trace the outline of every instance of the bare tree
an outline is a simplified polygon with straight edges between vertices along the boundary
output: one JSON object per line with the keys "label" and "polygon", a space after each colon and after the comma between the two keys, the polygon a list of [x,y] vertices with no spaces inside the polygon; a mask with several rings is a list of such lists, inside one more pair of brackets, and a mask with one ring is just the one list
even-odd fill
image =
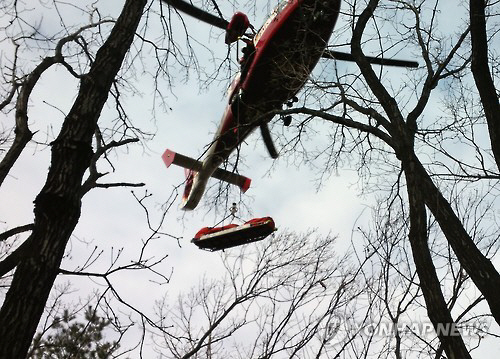
{"label": "bare tree", "polygon": [[[167,313],[174,326],[160,315],[159,323],[136,309],[144,323],[164,345],[162,352],[174,357],[230,355],[265,357],[282,354],[317,357],[321,355],[363,357],[380,344],[386,349],[379,355],[403,356],[401,333],[390,336],[390,342],[379,341],[375,333],[363,337],[356,328],[336,324],[338,311],[366,325],[379,312],[395,323],[414,306],[423,306],[437,334],[431,341],[413,335],[438,358],[444,350],[448,357],[470,357],[471,344],[462,338],[440,335],[439,326],[461,323],[469,307],[459,312],[455,309],[463,283],[472,281],[482,295],[469,304],[471,309],[484,300],[496,322],[500,324],[500,300],[496,292],[500,284],[500,275],[491,261],[499,250],[496,236],[482,236],[488,226],[498,227],[496,222],[469,221],[467,200],[473,192],[486,207],[476,212],[494,217],[495,187],[500,179],[497,143],[498,92],[496,87],[498,63],[493,44],[498,40],[497,3],[472,1],[464,13],[471,23],[458,21],[450,31],[439,27],[440,9],[444,1],[343,1],[341,16],[346,24],[334,34],[333,44],[349,49],[357,63],[355,69],[329,64],[312,76],[297,107],[278,112],[282,115],[296,115],[294,125],[280,140],[284,146],[282,151],[320,168],[319,182],[326,179],[332,171],[349,162],[357,169],[364,190],[381,193],[390,212],[400,204],[404,224],[388,221],[389,225],[400,225],[403,239],[385,238],[365,257],[351,269],[342,257],[333,269],[321,249],[329,246],[314,241],[315,249],[294,247],[296,242],[305,246],[304,239],[292,236],[293,242],[269,254],[270,247],[260,247],[262,251],[245,257],[226,258],[227,278],[221,283],[202,283],[201,291],[180,300],[177,309]],[[0,269],[7,291],[0,313],[0,358],[25,357],[57,275],[93,277],[106,283],[106,292],[125,305],[109,278],[118,270],[145,269],[154,272],[155,261],[147,261],[142,251],[132,264],[123,266],[114,261],[107,271],[94,272],[87,267],[73,269],[59,268],[71,235],[80,218],[82,197],[95,187],[141,186],[141,183],[101,182],[105,174],[98,164],[104,161],[113,167],[108,154],[117,148],[130,145],[147,135],[131,122],[122,98],[124,84],[136,71],[152,75],[156,100],[166,99],[158,83],[163,75],[171,82],[168,69],[173,57],[187,70],[202,71],[195,57],[190,34],[184,29],[183,37],[187,39],[187,54],[182,53],[169,23],[174,9],[158,6],[159,1],[126,1],[119,18],[102,17],[98,7],[74,7],[91,19],[69,27],[60,14],[61,31],[47,35],[40,24],[31,25],[25,18],[30,12],[20,1],[8,1],[0,5],[5,25],[2,44],[10,43],[2,54],[2,76],[0,109],[13,125],[1,129],[0,185],[4,182],[20,155],[36,134],[29,123],[29,102],[40,79],[51,69],[63,69],[80,88],[58,134],[44,143],[52,153],[46,184],[36,198],[33,222],[10,228],[0,236],[3,247]],[[386,66],[371,65],[366,58],[367,53],[381,57],[415,55],[422,65],[419,69],[391,74]],[[219,345],[250,326],[258,331],[250,346],[226,354]],[[413,259],[414,265],[396,273],[403,291],[394,290],[388,276],[401,262],[392,257],[394,247],[386,245],[405,242],[405,260]],[[158,16],[163,26],[160,42],[148,40],[147,26],[152,16]],[[380,277],[373,277],[366,265],[386,248]],[[100,119],[105,103],[113,103],[116,119],[111,125]],[[145,66],[143,51],[154,53],[152,69]],[[455,293],[446,295],[444,278],[452,278]],[[192,328],[199,315],[206,321],[202,327]],[[27,51],[35,53],[36,60],[24,61]],[[308,136],[316,141],[313,151],[307,148]],[[58,14],[61,2],[54,0],[52,4]],[[151,226],[153,236],[160,234],[159,227]],[[246,271],[247,261],[253,262],[251,273]],[[140,71],[134,65],[142,61]]]}
{"label": "bare tree", "polygon": [[[0,165],[2,182],[32,136],[28,123],[28,104],[33,90],[44,73],[51,67],[59,65],[79,82],[78,94],[71,109],[65,118],[58,136],[50,143],[51,153],[50,167],[45,185],[35,200],[34,223],[12,229],[4,234],[2,240],[6,240],[12,235],[26,231],[31,232],[24,241],[0,262],[2,277],[15,269],[1,309],[2,341],[0,352],[1,358],[24,357],[28,350],[56,277],[61,273],[60,266],[68,242],[81,214],[81,199],[93,187],[142,186],[134,183],[99,183],[98,179],[105,175],[97,170],[97,160],[105,157],[110,150],[139,140],[135,135],[141,134],[130,125],[119,100],[120,72],[131,47],[147,5],[147,1],[126,1],[118,19],[100,19],[98,8],[78,9],[90,16],[90,23],[73,30],[66,26],[62,17],[63,31],[53,37],[46,36],[37,25],[32,26],[24,20],[24,14],[29,11],[21,2],[8,2],[3,4],[4,17],[11,16],[11,22],[5,27],[5,33],[14,45],[13,59],[4,71],[6,94],[2,101],[2,110],[14,112],[15,121],[14,138]],[[110,94],[114,97],[117,108],[119,124],[115,128],[115,134],[121,134],[120,138],[109,138],[98,125],[98,120]],[[20,52],[32,49],[42,54],[42,61],[25,75]],[[135,266],[145,268],[150,266],[140,259]],[[59,14],[59,2],[55,1],[52,5]]]}
{"label": "bare tree", "polygon": [[[373,306],[372,316],[378,319],[372,322],[372,329],[375,335],[366,352],[377,353],[379,358],[393,357],[400,358],[424,355],[437,358],[441,357],[446,345],[451,346],[447,351],[465,350],[461,357],[470,357],[469,353],[480,346],[482,339],[488,332],[491,315],[481,304],[484,300],[483,296],[471,285],[471,281],[442,237],[435,221],[430,217],[425,218],[425,243],[419,244],[410,225],[415,222],[409,215],[416,215],[402,202],[381,200],[377,207],[373,209],[373,219],[370,229],[358,229],[359,235],[364,239],[363,244],[353,242],[364,278],[369,278],[371,284],[368,288]],[[471,201],[469,207],[479,209],[480,202]],[[438,317],[446,314],[448,318]],[[454,319],[450,320],[450,312]]]}
{"label": "bare tree", "polygon": [[288,358],[297,356],[303,358],[406,358],[423,356],[441,358],[443,351],[470,358],[470,352],[479,347],[483,337],[492,333],[488,331],[491,314],[480,305],[485,299],[470,287],[471,281],[452,253],[449,246],[444,245],[436,223],[425,213],[426,243],[419,244],[410,225],[415,222],[409,217],[416,215],[403,203],[394,203],[388,207],[386,200],[373,209],[373,221],[368,229],[357,229],[349,250],[341,252],[338,239],[320,236],[312,232],[304,234],[284,233],[246,247],[232,249],[220,254],[226,270],[222,273],[203,273],[198,284],[175,299],[168,294],[158,303],[156,320],[165,332],[152,331],[158,356],[168,358]]}
{"label": "bare tree", "polygon": [[[359,270],[351,265],[346,257],[335,253],[335,239],[330,237],[322,238],[313,232],[304,234],[283,233],[275,237],[240,250],[236,249],[221,255],[226,271],[216,278],[203,277],[198,285],[178,298],[177,302],[161,301],[158,307],[158,316],[163,326],[170,328],[163,335],[155,337],[159,352],[163,357],[176,358],[216,358],[221,357],[250,358],[297,357],[305,358],[322,357],[334,344],[339,348],[336,354],[341,355],[347,344],[356,333],[348,332],[335,337],[340,326],[346,325],[354,314],[357,301],[365,291],[365,283],[358,281]],[[359,311],[355,316],[363,316]]]}
{"label": "bare tree", "polygon": [[[27,148],[48,149],[51,153],[45,185],[34,201],[34,217],[31,223],[8,227],[1,235],[0,271],[3,299],[0,317],[3,329],[0,358],[25,357],[42,315],[50,318],[50,313],[43,314],[50,292],[57,277],[62,275],[89,279],[99,284],[95,301],[89,304],[95,307],[101,304],[111,312],[110,317],[117,316],[116,303],[139,316],[138,322],[154,324],[144,312],[127,302],[116,287],[115,276],[136,270],[149,272],[152,280],[160,284],[168,282],[170,272],[157,271],[168,255],[164,253],[149,254],[150,244],[160,237],[168,235],[161,228],[167,212],[175,198],[175,189],[163,206],[158,221],[156,213],[152,215],[147,201],[150,195],[146,190],[144,195],[134,194],[137,205],[145,211],[145,223],[151,232],[130,262],[123,263],[123,248],[107,249],[100,243],[91,250],[76,267],[61,266],[62,259],[71,254],[71,239],[81,216],[82,199],[90,190],[123,187],[143,187],[143,182],[105,181],[109,172],[115,172],[114,156],[118,150],[152,138],[152,134],[143,130],[131,114],[125,95],[140,95],[135,80],[148,78],[151,83],[153,112],[166,109],[167,91],[172,82],[171,67],[176,65],[179,75],[187,76],[192,71],[202,73],[194,53],[193,41],[185,26],[172,28],[173,17],[178,17],[177,12],[160,1],[125,1],[119,5],[94,2],[67,3],[55,1],[28,3],[8,0],[0,5],[0,23],[2,27],[0,60],[1,64],[0,107],[3,116],[0,140],[0,185],[4,185],[9,176],[14,176],[13,168]],[[69,112],[57,104],[46,103],[64,118],[49,118],[46,131],[30,104],[37,101],[35,94],[43,87],[43,81],[52,76],[56,70],[65,74],[59,90],[73,102]],[[109,250],[111,260],[104,270],[97,264]],[[208,47],[198,45],[209,54]],[[109,5],[119,10],[108,10]]]}
{"label": "bare tree", "polygon": [[[485,125],[482,114],[472,113],[465,103],[448,107],[444,114],[436,115],[431,112],[437,89],[445,84],[456,88],[450,91],[464,94],[472,89],[471,66],[497,66],[496,59],[483,55],[497,34],[492,30],[489,37],[484,36],[486,16],[473,5],[468,10],[474,13],[477,30],[482,31],[482,58],[473,51],[472,64],[467,40],[471,30],[468,24],[458,22],[454,31],[443,35],[438,25],[441,1],[419,3],[402,1],[382,3],[374,0],[365,2],[348,2],[343,8],[351,18],[351,22],[343,30],[349,33],[347,41],[359,71],[335,69],[336,82],[332,83],[323,77],[318,77],[308,89],[304,107],[282,111],[281,115],[299,114],[294,137],[286,142],[284,152],[290,150],[293,156],[297,156],[297,151],[305,148],[306,130],[314,131],[314,119],[322,119],[332,125],[322,127],[328,134],[324,147],[313,157],[306,148],[304,155],[305,160],[324,158],[325,165],[315,167],[323,169],[320,179],[327,177],[332,170],[349,161],[356,161],[358,172],[370,190],[389,191],[388,201],[402,200],[408,204],[409,239],[428,314],[434,326],[452,324],[457,320],[450,315],[435,268],[430,249],[426,211],[429,210],[464,271],[483,295],[495,320],[500,323],[500,301],[494,290],[500,285],[500,276],[490,259],[498,251],[485,248],[476,232],[467,227],[454,206],[466,196],[471,181],[482,180],[487,188],[496,184],[499,178],[498,170],[491,159],[495,149],[484,148],[484,139],[475,134]],[[410,49],[410,44],[423,65],[414,75],[409,74],[405,83],[395,80],[384,67],[380,68],[370,64],[365,55],[368,48],[372,54],[375,49],[383,57]],[[449,357],[469,357],[468,350],[460,338],[440,337],[444,350]],[[454,139],[471,149],[476,156],[459,156],[449,144]],[[489,87],[488,103],[480,102],[484,108],[485,118],[492,101],[497,115],[498,101],[497,91]],[[459,188],[462,192],[459,200],[450,196]],[[489,125],[491,143],[495,142],[493,128]],[[483,195],[491,200],[489,190],[484,190]],[[490,29],[496,29],[498,24],[489,22]],[[485,77],[491,80],[492,76],[485,68]],[[437,117],[438,122],[428,121],[429,116]],[[489,8],[490,14],[495,12],[493,3]],[[478,90],[482,82],[475,77]]]}
{"label": "bare tree", "polygon": [[69,238],[80,217],[81,199],[81,185],[84,173],[89,167],[94,154],[91,143],[100,113],[106,101],[115,77],[132,42],[146,3],[145,1],[128,1],[107,40],[99,50],[88,73],[82,76],[79,93],[71,110],[65,120],[58,138],[52,144],[52,156],[51,165],[45,186],[35,200],[35,218],[33,228],[29,237],[11,258],[12,265],[7,267],[2,274],[16,268],[12,282],[0,312],[3,344],[0,350],[0,357],[23,357],[27,352],[54,281],[59,271],[59,266]]}

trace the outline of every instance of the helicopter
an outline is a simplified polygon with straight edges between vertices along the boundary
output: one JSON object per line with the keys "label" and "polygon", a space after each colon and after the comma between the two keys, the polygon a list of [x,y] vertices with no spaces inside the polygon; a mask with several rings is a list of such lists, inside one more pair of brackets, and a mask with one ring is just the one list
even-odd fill
{"label": "helicopter", "polygon": [[[258,127],[270,156],[276,159],[278,155],[267,124],[284,105],[292,106],[298,100],[296,95],[303,87],[320,58],[354,61],[352,55],[327,49],[328,42],[339,16],[341,0],[287,0],[280,2],[257,32],[243,12],[236,12],[229,21],[209,13],[183,0],[161,0],[166,4],[178,10],[225,31],[225,43],[229,45],[240,40],[246,45],[242,50],[243,56],[239,61],[240,71],[234,78],[228,90],[226,107],[219,126],[211,143],[202,160],[191,158],[167,149],[162,156],[164,163],[168,167],[172,164],[186,168],[186,181],[180,208],[190,211],[197,206],[205,190],[209,178],[213,177],[237,186],[244,192],[250,187],[251,179],[234,172],[219,168],[235,149]],[[370,63],[389,66],[418,67],[418,63],[411,61],[372,57],[366,57]],[[283,117],[284,126],[289,125],[290,117]]]}

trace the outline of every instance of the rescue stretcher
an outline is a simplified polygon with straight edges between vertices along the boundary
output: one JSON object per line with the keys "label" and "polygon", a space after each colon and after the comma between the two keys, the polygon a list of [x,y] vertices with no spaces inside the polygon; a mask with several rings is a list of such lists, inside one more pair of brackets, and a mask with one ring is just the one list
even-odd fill
{"label": "rescue stretcher", "polygon": [[220,227],[205,227],[198,231],[191,241],[201,249],[212,251],[216,251],[262,240],[274,232],[276,229],[274,221],[271,217],[264,217],[250,220],[241,225],[231,224]]}

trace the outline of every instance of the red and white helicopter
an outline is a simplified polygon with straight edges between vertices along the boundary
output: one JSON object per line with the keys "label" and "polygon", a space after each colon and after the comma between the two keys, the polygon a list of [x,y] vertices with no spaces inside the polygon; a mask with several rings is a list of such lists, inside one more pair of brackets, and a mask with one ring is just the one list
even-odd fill
{"label": "red and white helicopter", "polygon": [[[226,31],[225,42],[229,44],[241,40],[247,45],[243,48],[243,57],[240,61],[241,69],[234,79],[228,91],[228,102],[215,136],[202,161],[179,154],[167,149],[162,157],[167,167],[174,164],[185,168],[187,178],[182,200],[181,209],[193,209],[198,205],[210,176],[238,186],[244,192],[249,188],[251,179],[219,167],[256,127],[260,127],[263,138],[271,157],[276,158],[277,152],[273,144],[267,124],[282,106],[296,101],[296,95],[304,85],[316,64],[321,57],[340,60],[353,61],[352,55],[326,49],[331,34],[338,18],[341,0],[285,0],[278,5],[259,31],[254,32],[246,15],[240,12],[235,13],[230,22],[208,13],[182,0],[161,0],[169,5],[196,18]],[[391,59],[368,57],[370,63],[397,66],[418,67],[417,62]]]}

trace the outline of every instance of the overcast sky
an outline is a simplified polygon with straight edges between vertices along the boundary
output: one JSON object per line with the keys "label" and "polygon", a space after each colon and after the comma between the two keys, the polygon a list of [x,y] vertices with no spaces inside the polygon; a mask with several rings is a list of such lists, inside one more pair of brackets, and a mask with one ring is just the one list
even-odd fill
{"label": "overcast sky", "polygon": [[[150,81],[136,84],[144,96],[130,97],[126,102],[131,120],[144,130],[156,133],[146,148],[130,146],[128,151],[118,149],[118,159],[111,155],[116,172],[103,178],[103,182],[122,181],[147,183],[145,189],[133,189],[140,198],[146,190],[154,195],[147,202],[150,207],[153,225],[159,222],[162,204],[171,196],[172,189],[184,181],[184,169],[177,167],[166,168],[160,157],[166,148],[197,158],[210,142],[226,105],[225,94],[228,82],[213,83],[208,89],[201,89],[194,73],[188,83],[181,83],[180,78],[175,79],[172,90],[165,88],[171,110],[165,112],[157,111],[155,120],[150,112],[153,89]],[[324,181],[320,192],[314,180],[315,173],[310,168],[289,166],[280,158],[274,165],[260,139],[260,134],[257,130],[248,140],[242,151],[245,160],[240,172],[252,179],[252,187],[241,197],[247,208],[241,208],[241,221],[254,217],[273,216],[280,232],[286,229],[300,232],[315,228],[322,233],[339,234],[346,241],[339,241],[347,248],[351,230],[355,220],[365,209],[366,199],[357,197],[356,176],[353,171],[343,171]],[[198,282],[201,273],[212,275],[218,271],[221,265],[219,254],[200,251],[189,241],[201,227],[213,225],[227,215],[225,208],[209,209],[206,201],[202,201],[199,208],[190,212],[180,211],[178,198],[168,213],[162,229],[176,237],[183,237],[179,240],[164,236],[154,240],[148,247],[147,254],[151,256],[161,253],[170,255],[160,269],[166,274],[173,272],[171,283],[163,286],[152,284],[148,276],[137,273],[111,278],[124,299],[152,314],[154,301],[160,299],[168,291],[173,298],[179,289],[185,290]],[[84,264],[93,248],[97,246],[104,251],[91,270],[106,269],[117,250],[123,248],[121,263],[125,264],[136,257],[142,243],[150,234],[145,223],[144,213],[127,188],[106,190],[97,188],[84,197],[81,219],[74,233],[62,268],[73,269]],[[50,148],[42,144],[30,143],[0,190],[0,197],[5,205],[0,207],[0,225],[6,229],[33,222],[33,201],[44,183],[50,160]],[[68,77],[63,69],[52,70],[43,77],[33,93],[29,116],[35,141],[46,143],[54,138],[64,117],[75,99],[78,83]],[[223,53],[215,55],[224,58],[227,49],[223,43],[222,32],[186,17],[190,32],[197,39],[213,49],[218,49]],[[95,285],[87,279],[71,278],[75,291],[69,300],[75,301],[78,296],[85,297]],[[48,33],[57,32],[59,22],[53,13],[45,15],[40,28]],[[258,28],[267,9],[257,9],[252,21]],[[108,2],[99,3],[101,14],[117,13],[120,9],[108,7]],[[70,25],[73,10],[69,6],[64,20]],[[12,118],[11,114],[2,115],[2,122],[8,123]],[[110,110],[103,112],[103,120],[112,115]],[[69,278],[59,277],[58,284],[66,282]],[[234,44],[230,56],[237,57]],[[204,65],[203,53],[198,60]],[[208,68],[215,66],[207,63]]]}
{"label": "overcast sky", "polygon": [[[251,213],[242,208],[243,220],[253,217],[273,216],[279,230],[288,229],[301,232],[315,227],[321,233],[339,236],[339,252],[350,246],[352,228],[364,223],[371,216],[369,207],[374,201],[371,195],[361,195],[356,172],[347,166],[325,180],[318,191],[315,171],[305,166],[288,165],[284,159],[278,159],[274,165],[259,137],[257,130],[248,140],[242,151],[245,161],[239,172],[252,179],[252,186],[242,198]],[[208,90],[200,90],[195,76],[185,85],[176,79],[168,101],[171,110],[164,112],[158,111],[154,121],[150,111],[152,90],[150,82],[138,85],[144,96],[126,99],[133,121],[156,134],[146,148],[130,146],[129,151],[118,150],[119,158],[115,160],[116,174],[104,177],[102,181],[115,180],[146,183],[146,190],[154,195],[146,202],[151,206],[153,223],[157,223],[161,214],[160,207],[170,196],[173,188],[184,182],[183,168],[173,166],[167,169],[160,158],[166,148],[195,158],[199,156],[210,141],[225,107],[224,93],[228,83],[213,83]],[[137,304],[161,298],[165,290],[173,293],[196,284],[200,273],[216,271],[221,265],[218,254],[198,250],[189,240],[203,226],[213,225],[224,217],[224,208],[218,208],[217,213],[208,210],[206,202],[202,200],[199,208],[190,212],[179,211],[179,197],[172,206],[162,228],[173,236],[182,237],[179,241],[165,236],[154,240],[148,250],[150,255],[164,253],[170,255],[161,269],[168,273],[174,270],[171,283],[160,287],[137,275],[120,278],[114,283],[126,299]],[[75,231],[64,267],[70,269],[83,264],[87,258],[80,255],[97,245],[106,251],[96,264],[103,269],[109,264],[111,252],[108,247],[124,248],[123,262],[133,258],[149,234],[142,209],[138,206],[129,189],[95,189],[85,196],[81,219]],[[0,190],[0,226],[6,229],[32,222],[33,200],[43,185],[49,162],[50,150],[46,146],[30,144]],[[63,71],[53,71],[37,86],[30,111],[30,122],[38,132],[35,138],[45,143],[46,133],[56,132],[63,118],[59,110],[68,111],[76,93],[77,83],[69,81]],[[196,38],[211,48],[226,52],[219,30],[210,30],[206,25],[185,17],[185,21]],[[266,6],[250,15],[251,21],[259,28],[266,10]],[[117,13],[120,9],[110,8],[107,2],[99,3],[103,12]],[[86,288],[90,282],[79,279],[74,286]],[[12,115],[2,115],[2,121],[11,121]],[[144,189],[133,189],[139,197],[144,193]],[[44,26],[50,26],[50,19],[44,19]],[[230,56],[236,57],[234,44]],[[273,131],[283,131],[278,124]],[[141,305],[149,311],[151,304]],[[394,70],[394,74],[401,74],[403,70]],[[77,294],[86,293],[82,289]],[[59,282],[68,280],[62,277]]]}

